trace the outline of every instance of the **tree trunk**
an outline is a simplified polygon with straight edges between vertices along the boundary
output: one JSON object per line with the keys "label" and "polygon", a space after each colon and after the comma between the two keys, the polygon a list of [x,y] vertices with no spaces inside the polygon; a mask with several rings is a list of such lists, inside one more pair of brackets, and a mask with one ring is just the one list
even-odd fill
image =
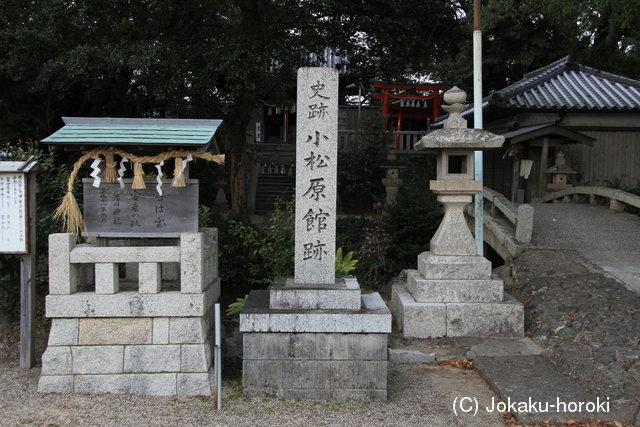
{"label": "tree trunk", "polygon": [[248,216],[247,207],[247,168],[248,162],[246,150],[246,130],[251,118],[253,104],[253,100],[250,94],[244,92],[236,96],[232,112],[228,116],[225,122],[225,134],[229,143],[230,163],[230,175],[231,207],[233,212],[242,216]]}

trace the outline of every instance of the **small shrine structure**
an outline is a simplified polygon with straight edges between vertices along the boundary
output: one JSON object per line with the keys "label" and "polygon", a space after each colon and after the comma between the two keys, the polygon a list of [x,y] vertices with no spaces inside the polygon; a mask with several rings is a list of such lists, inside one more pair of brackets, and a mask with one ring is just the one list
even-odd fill
{"label": "small shrine structure", "polygon": [[505,293],[503,281],[492,275],[491,262],[476,253],[475,240],[465,220],[463,209],[482,188],[482,181],[474,180],[474,151],[501,147],[505,138],[481,129],[468,129],[460,113],[466,109],[466,93],[455,87],[445,93],[444,100],[451,105],[446,108],[450,115],[443,129],[432,131],[421,139],[416,146],[416,150],[433,149],[438,150],[437,169],[437,179],[430,182],[430,188],[444,206],[445,216],[430,243],[430,250],[418,255],[418,270],[408,270],[407,285],[395,285],[392,289],[391,310],[405,337],[423,338],[448,336],[453,337],[522,337],[524,332],[524,312],[523,305]]}
{"label": "small shrine structure", "polygon": [[[214,304],[220,292],[218,273],[216,229],[198,229],[198,181],[189,179],[188,164],[198,159],[222,163],[225,157],[205,152],[222,121],[212,120],[65,118],[65,126],[42,142],[54,147],[82,151],[71,172],[66,195],[55,215],[63,220],[67,232],[49,235],[49,294],[46,299],[46,315],[53,320],[47,348],[42,357],[43,366],[38,388],[39,392],[122,393],[161,395],[213,395],[216,387],[212,353],[214,338]],[[78,172],[89,161],[91,169],[90,178],[83,180],[84,216],[80,213],[73,191]],[[144,179],[145,167],[157,173],[154,179]],[[166,168],[173,168],[172,179],[162,179]],[[92,243],[77,244],[80,233]]]}

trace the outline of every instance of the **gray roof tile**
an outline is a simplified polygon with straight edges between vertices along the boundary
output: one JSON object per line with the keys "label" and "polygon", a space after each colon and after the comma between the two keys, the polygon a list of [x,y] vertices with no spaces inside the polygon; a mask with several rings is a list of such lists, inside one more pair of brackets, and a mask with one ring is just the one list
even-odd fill
{"label": "gray roof tile", "polygon": [[640,110],[640,81],[601,71],[573,62],[568,56],[545,67],[527,74],[523,79],[493,94],[485,99],[489,103],[504,108],[536,110],[556,110],[560,109],[581,110]]}

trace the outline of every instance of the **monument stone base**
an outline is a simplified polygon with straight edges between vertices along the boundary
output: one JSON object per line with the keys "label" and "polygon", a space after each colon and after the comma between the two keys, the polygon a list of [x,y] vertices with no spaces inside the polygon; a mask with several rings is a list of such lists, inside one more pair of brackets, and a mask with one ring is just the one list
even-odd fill
{"label": "monument stone base", "polygon": [[[304,306],[324,304],[336,305],[326,300],[326,294],[318,292],[317,302],[307,286],[299,287],[291,286],[285,291],[286,281],[277,278],[275,289],[251,292],[240,315],[240,329],[243,333],[243,387],[245,396],[271,398],[331,400],[355,400],[385,402],[387,397],[387,334],[391,332],[391,314],[378,293],[363,294],[359,296],[358,307],[350,308],[311,309],[307,308],[273,308],[273,304],[281,305],[283,301],[295,301],[298,294]],[[327,290],[341,292],[348,296],[352,294],[354,285],[359,289],[355,278],[346,278]],[[282,292],[291,293],[283,297]]]}
{"label": "monument stone base", "polygon": [[418,270],[408,270],[407,275],[407,285],[394,285],[392,289],[391,310],[398,325],[405,337],[423,338],[448,336],[453,337],[473,336],[480,337],[524,337],[524,309],[522,304],[503,292],[503,281],[491,275],[491,265],[489,261],[479,256],[439,256],[429,252],[423,252],[418,258]]}
{"label": "monument stone base", "polygon": [[[213,367],[213,348],[215,341],[215,302],[220,294],[220,282],[217,272],[217,229],[203,229],[202,233],[182,233],[178,246],[149,246],[113,247],[84,244],[75,246],[75,234],[52,234],[49,238],[49,294],[46,298],[46,313],[52,322],[47,348],[42,357],[42,368],[38,392],[117,393],[160,395],[213,395],[216,382]],[[120,264],[137,263],[136,277],[120,277]],[[172,264],[172,281],[162,275],[164,262]]]}
{"label": "monument stone base", "polygon": [[[158,316],[154,317],[79,317],[53,318],[47,349],[42,356],[42,371],[38,387],[38,392],[117,393],[156,395],[213,395],[213,374],[212,351],[214,340],[213,306],[209,306],[204,316],[181,317]],[[82,297],[83,292],[59,297],[70,299]],[[161,295],[170,298],[172,292],[166,292]],[[177,298],[181,295],[175,292]]]}

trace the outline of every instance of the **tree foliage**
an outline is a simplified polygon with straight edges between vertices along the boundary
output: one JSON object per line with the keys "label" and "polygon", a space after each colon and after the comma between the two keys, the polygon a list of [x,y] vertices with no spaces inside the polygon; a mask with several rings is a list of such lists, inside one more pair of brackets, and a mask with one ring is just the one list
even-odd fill
{"label": "tree foliage", "polygon": [[455,14],[449,1],[400,0],[391,5],[383,0],[361,0],[346,2],[337,0],[151,0],[0,0],[0,110],[0,134],[11,140],[28,137],[38,139],[51,133],[61,126],[60,116],[222,118],[230,149],[228,159],[231,166],[232,203],[236,211],[242,211],[245,199],[246,151],[246,130],[253,109],[265,102],[280,103],[293,96],[297,67],[321,65],[326,47],[351,56],[349,70],[353,73],[391,79],[405,78],[409,73],[428,70],[446,45],[439,29],[446,20],[452,24]]}
{"label": "tree foliage", "polygon": [[[520,79],[527,73],[568,55],[585,65],[633,78],[640,78],[640,0],[539,0],[533,1],[489,0],[484,2],[482,13],[483,77],[484,94],[500,89]],[[468,1],[461,3],[461,15],[460,24],[466,26],[459,50],[452,60],[445,58],[437,66],[437,74],[447,84],[458,84],[471,94],[472,84],[472,3]]]}

